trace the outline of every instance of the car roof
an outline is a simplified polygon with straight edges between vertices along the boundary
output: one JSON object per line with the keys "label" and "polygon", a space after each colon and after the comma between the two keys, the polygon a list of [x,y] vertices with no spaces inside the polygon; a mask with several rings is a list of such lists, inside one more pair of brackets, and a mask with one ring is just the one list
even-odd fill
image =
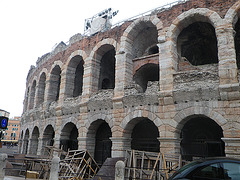
{"label": "car roof", "polygon": [[[193,170],[198,168],[198,167],[210,165],[210,164],[226,162],[239,163],[240,165],[240,159],[229,157],[210,157],[206,158],[202,158],[197,160],[195,160],[186,165],[191,165],[185,169],[184,170],[184,166],[179,170],[181,171],[176,171],[179,172],[175,175],[179,176],[181,173],[183,176],[187,174]],[[182,169],[182,171],[180,170]],[[173,177],[175,177],[174,175]]]}
{"label": "car roof", "polygon": [[234,161],[238,162],[236,161],[240,162],[240,159],[235,158],[231,157],[210,157],[206,158],[202,158],[194,161],[199,162],[197,164],[205,162],[215,162],[230,161]]}

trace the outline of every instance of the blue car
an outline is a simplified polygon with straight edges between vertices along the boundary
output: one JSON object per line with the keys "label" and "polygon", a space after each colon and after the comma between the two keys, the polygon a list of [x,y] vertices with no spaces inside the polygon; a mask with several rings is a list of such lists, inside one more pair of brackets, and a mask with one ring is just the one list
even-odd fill
{"label": "blue car", "polygon": [[170,180],[240,180],[240,160],[238,159],[223,157],[219,157],[215,158],[209,158],[197,160],[190,163],[184,166],[174,173],[169,179]]}

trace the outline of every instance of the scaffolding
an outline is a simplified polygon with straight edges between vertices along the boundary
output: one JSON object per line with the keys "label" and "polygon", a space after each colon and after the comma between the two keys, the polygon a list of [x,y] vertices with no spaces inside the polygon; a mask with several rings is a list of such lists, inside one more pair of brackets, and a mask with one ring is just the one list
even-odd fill
{"label": "scaffolding", "polygon": [[72,179],[77,180],[90,179],[94,177],[97,173],[99,169],[99,167],[88,151],[80,150],[69,150],[67,153],[66,157],[62,160],[60,162],[60,172],[59,179],[62,180],[67,180]]}
{"label": "scaffolding", "polygon": [[125,166],[126,164],[125,173],[125,178],[130,179],[154,179],[163,180],[168,179],[171,174],[182,166],[182,161],[181,156],[179,156],[171,154],[166,154],[159,152],[160,153],[142,151],[132,150],[127,150],[125,156]]}

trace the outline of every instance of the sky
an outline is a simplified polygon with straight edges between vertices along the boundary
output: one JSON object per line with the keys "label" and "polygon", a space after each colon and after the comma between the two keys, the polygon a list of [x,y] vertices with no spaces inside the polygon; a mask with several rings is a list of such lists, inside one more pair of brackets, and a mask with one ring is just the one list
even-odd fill
{"label": "sky", "polygon": [[119,13],[113,18],[113,24],[126,19],[175,1],[177,0],[147,0],[143,1],[137,0],[63,0],[0,0],[0,87],[0,109],[10,112],[10,117],[21,116],[23,108],[23,103],[26,86],[26,78],[31,65],[35,66],[38,58],[47,53],[52,51],[55,45],[62,41],[67,42],[69,38],[78,33],[84,34],[84,20],[91,17],[105,9],[112,8],[114,12],[119,9]]}

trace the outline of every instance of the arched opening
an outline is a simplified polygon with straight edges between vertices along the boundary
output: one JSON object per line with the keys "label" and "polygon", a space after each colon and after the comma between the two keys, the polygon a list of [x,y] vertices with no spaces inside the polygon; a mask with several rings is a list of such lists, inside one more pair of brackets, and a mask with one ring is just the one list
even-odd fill
{"label": "arched opening", "polygon": [[34,105],[35,96],[36,86],[36,82],[34,79],[31,89],[30,98],[29,109],[33,109]]}
{"label": "arched opening", "polygon": [[39,107],[39,105],[43,103],[44,101],[45,90],[46,84],[46,74],[44,73],[42,73],[39,80],[38,88],[37,97],[37,101],[36,106]]}
{"label": "arched opening", "polygon": [[99,165],[102,165],[106,159],[106,158],[111,157],[111,151],[112,143],[110,139],[112,136],[111,128],[109,126],[104,120],[100,119],[98,119],[91,124],[88,130],[87,137],[87,150],[91,153],[89,154],[94,154],[94,158]]}
{"label": "arched opening", "polygon": [[111,157],[111,151],[112,143],[110,139],[111,136],[112,138],[112,133],[110,128],[108,124],[106,122],[102,122],[102,123],[98,128],[96,132],[95,143],[95,148],[94,157],[97,163],[101,165],[102,164],[103,164],[105,160],[109,157]]}
{"label": "arched opening", "polygon": [[159,66],[158,64],[154,64],[150,63],[152,64],[147,64],[138,69],[134,75],[133,79],[136,83],[140,85],[144,93],[146,91],[148,82],[151,81],[159,81]]}
{"label": "arched opening", "polygon": [[181,32],[178,37],[177,42],[178,53],[181,58],[195,66],[209,64],[218,63],[218,55],[217,44],[217,40],[214,27],[209,23],[205,22],[196,22],[191,24],[181,31]]}
{"label": "arched opening", "polygon": [[59,98],[60,89],[61,77],[61,69],[57,64],[53,69],[50,76],[50,85],[48,93],[48,101],[50,102],[57,101]]}
{"label": "arched opening", "polygon": [[76,55],[71,59],[67,69],[66,78],[66,92],[67,97],[77,97],[81,95],[82,93],[83,82],[84,66],[83,67],[84,63],[83,59],[80,55]]}
{"label": "arched opening", "polygon": [[[137,24],[134,28],[136,31],[135,31],[134,30],[135,34],[133,34],[134,39],[133,43],[132,52],[133,58],[138,58],[144,56],[155,54],[156,54],[159,52],[157,44],[158,42],[157,37],[158,39],[158,32],[156,26],[152,24],[153,23],[149,21],[147,22],[141,22]],[[137,31],[137,34],[136,32]]]}
{"label": "arched opening", "polygon": [[[104,54],[101,59],[100,66],[99,86],[99,89],[114,89],[115,85],[115,51],[114,47],[107,45],[108,46],[107,49],[108,49]],[[105,49],[104,46],[100,49]]]}
{"label": "arched opening", "polygon": [[223,136],[223,131],[221,127],[213,120],[207,117],[203,116],[199,116],[195,117],[189,117],[189,119],[185,124],[182,129],[181,134],[182,141],[181,142],[181,154],[183,159],[187,160],[191,160],[195,157],[206,157],[221,156],[225,156],[224,143],[221,139]]}
{"label": "arched opening", "polygon": [[235,44],[236,57],[237,65],[238,69],[240,69],[240,21],[238,17],[238,20],[236,24],[235,25],[234,29],[236,33],[234,38]]}
{"label": "arched opening", "polygon": [[36,155],[37,154],[38,146],[39,131],[38,127],[35,126],[32,133],[31,144],[30,143],[31,146],[29,154],[35,154]]}
{"label": "arched opening", "polygon": [[74,124],[70,122],[68,123],[63,127],[60,138],[60,146],[64,151],[73,150],[77,150],[78,148],[78,130],[75,124]]}
{"label": "arched opening", "polygon": [[28,87],[26,92],[24,106],[24,111],[27,111],[28,109],[27,110],[28,106],[29,92],[29,87]]}
{"label": "arched opening", "polygon": [[159,137],[159,133],[158,129],[154,123],[150,120],[147,118],[136,118],[134,120],[136,124],[132,130],[131,137],[131,149],[133,149],[143,151],[156,152],[160,152],[160,143],[158,139]]}
{"label": "arched opening", "polygon": [[42,145],[42,149],[43,149],[45,153],[45,146],[53,146],[54,144],[54,140],[55,134],[54,129],[52,125],[48,125],[45,129],[43,133]]}
{"label": "arched opening", "polygon": [[25,133],[24,139],[23,150],[23,154],[27,154],[29,141],[29,129],[27,129]]}

